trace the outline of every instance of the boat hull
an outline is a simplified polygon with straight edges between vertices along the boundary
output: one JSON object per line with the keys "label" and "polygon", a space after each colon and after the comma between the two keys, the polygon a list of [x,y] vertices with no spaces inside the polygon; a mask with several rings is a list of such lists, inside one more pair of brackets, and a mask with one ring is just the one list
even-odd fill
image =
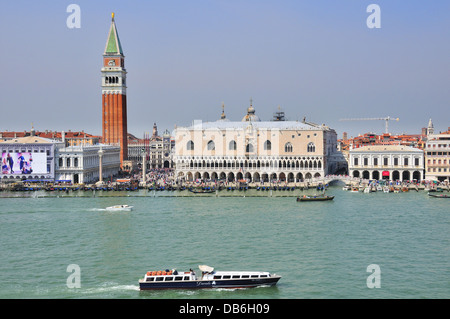
{"label": "boat hull", "polygon": [[323,197],[299,197],[298,196],[297,201],[326,201],[333,200],[334,198],[334,196],[327,196]]}
{"label": "boat hull", "polygon": [[439,198],[450,198],[450,196],[448,195],[443,195],[445,194],[440,195],[428,194],[430,197]]}
{"label": "boat hull", "polygon": [[230,279],[208,280],[193,280],[174,282],[175,281],[146,282],[142,280],[139,283],[140,290],[147,290],[170,289],[196,289],[219,288],[251,288],[261,286],[271,286],[275,285],[279,280],[282,276],[272,276],[268,278]]}
{"label": "boat hull", "polygon": [[214,190],[195,190],[189,189],[189,191],[195,194],[202,194],[209,193],[213,193],[216,191]]}
{"label": "boat hull", "polygon": [[133,210],[133,206],[130,206],[126,207],[119,207],[121,208],[115,207],[107,207],[106,210],[109,211],[131,211]]}

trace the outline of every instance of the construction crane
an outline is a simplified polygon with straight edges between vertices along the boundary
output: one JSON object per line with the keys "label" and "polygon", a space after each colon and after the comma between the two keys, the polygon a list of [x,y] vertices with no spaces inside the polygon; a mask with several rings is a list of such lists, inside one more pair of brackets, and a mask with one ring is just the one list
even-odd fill
{"label": "construction crane", "polygon": [[390,120],[399,121],[399,118],[392,118],[388,116],[389,117],[379,118],[356,118],[344,119],[340,119],[340,121],[353,121],[370,120],[384,120],[385,122],[385,133],[389,133],[388,127],[388,123]]}

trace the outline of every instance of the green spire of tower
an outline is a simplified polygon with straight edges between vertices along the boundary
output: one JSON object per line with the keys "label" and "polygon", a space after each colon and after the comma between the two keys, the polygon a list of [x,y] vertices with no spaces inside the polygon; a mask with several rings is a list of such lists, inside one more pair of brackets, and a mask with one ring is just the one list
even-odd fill
{"label": "green spire of tower", "polygon": [[104,55],[113,55],[111,54],[123,55],[123,53],[122,49],[117,30],[114,19],[114,13],[112,13],[112,20],[111,25],[108,36],[107,43],[106,43]]}

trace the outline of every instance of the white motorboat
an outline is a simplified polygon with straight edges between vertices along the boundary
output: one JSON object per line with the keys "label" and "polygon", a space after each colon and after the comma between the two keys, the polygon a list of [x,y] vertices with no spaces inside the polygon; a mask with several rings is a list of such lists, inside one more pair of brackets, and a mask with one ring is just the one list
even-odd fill
{"label": "white motorboat", "polygon": [[125,205],[114,205],[116,206],[111,206],[106,208],[106,210],[111,211],[129,211],[133,210],[133,206]]}

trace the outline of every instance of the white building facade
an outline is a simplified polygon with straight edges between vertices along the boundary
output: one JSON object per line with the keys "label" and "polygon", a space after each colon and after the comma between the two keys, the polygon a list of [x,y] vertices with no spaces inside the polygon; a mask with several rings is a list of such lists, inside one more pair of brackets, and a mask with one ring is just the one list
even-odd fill
{"label": "white building facade", "polygon": [[21,180],[48,181],[53,181],[55,174],[55,151],[58,146],[63,145],[61,141],[38,137],[39,136],[25,136],[27,137],[14,138],[6,140],[0,141],[0,156],[2,156],[2,169],[0,177],[2,182]]}
{"label": "white building facade", "polygon": [[427,180],[435,180],[444,181],[446,180],[450,182],[450,127],[448,131],[440,134],[435,134],[429,135],[427,140],[425,149],[426,155],[426,161],[425,172]]}
{"label": "white building facade", "polygon": [[[74,184],[86,184],[96,182],[100,180],[100,171],[102,171],[102,180],[106,181],[117,175],[120,169],[120,146],[99,144],[93,145],[85,144],[87,145],[67,146],[60,147],[56,149],[56,154],[55,181],[69,181]],[[102,153],[101,160],[102,166],[100,170],[100,156],[99,151]]]}
{"label": "white building facade", "polygon": [[175,150],[173,159],[175,166],[175,177],[189,181],[201,179],[206,180],[220,180],[235,181],[244,180],[248,182],[273,181],[295,182],[313,178],[321,178],[328,174],[333,174],[345,161],[342,156],[337,156],[337,136],[335,131],[324,125],[319,125],[302,121],[260,121],[251,105],[245,117],[240,121],[228,121],[222,113],[222,120],[210,122],[195,121],[192,126],[176,128],[174,133],[175,139]]}
{"label": "white building facade", "polygon": [[416,148],[400,145],[369,145],[349,150],[349,176],[373,180],[398,180],[402,181],[411,180],[422,180],[424,177],[424,154],[423,150]]}

